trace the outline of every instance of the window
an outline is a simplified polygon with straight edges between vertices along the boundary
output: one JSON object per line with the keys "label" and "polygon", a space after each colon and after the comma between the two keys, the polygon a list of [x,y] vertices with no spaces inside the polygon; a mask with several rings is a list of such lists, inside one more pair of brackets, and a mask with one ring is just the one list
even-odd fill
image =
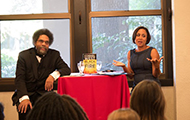
{"label": "window", "polygon": [[53,0],[15,0],[7,0],[5,1],[1,1],[0,8],[0,14],[3,15],[8,15],[25,14],[31,14],[48,13],[68,13],[68,0],[56,0],[56,2]]}
{"label": "window", "polygon": [[127,65],[127,52],[131,49],[136,48],[135,44],[133,44],[132,39],[132,34],[135,28],[139,26],[144,26],[148,28],[151,35],[151,42],[147,45],[154,47],[158,50],[160,56],[164,56],[166,58],[161,62],[160,66],[162,75],[159,79],[164,79],[168,78],[172,79],[172,56],[171,52],[172,48],[171,43],[171,22],[169,16],[168,10],[170,9],[170,1],[158,0],[104,0],[106,1],[98,0],[91,0],[91,9],[89,13],[90,29],[90,36],[92,48],[91,49],[92,52],[97,54],[97,59],[103,62],[102,70],[112,69],[117,70],[122,70],[122,68],[112,65],[113,60],[117,60],[123,62]]}
{"label": "window", "polygon": [[[110,13],[110,16],[107,17],[103,15],[101,17],[94,15],[91,16],[92,26],[92,46],[93,50],[92,51],[97,54],[99,60],[103,61],[104,64],[102,68],[103,70],[110,69],[118,70],[122,70],[123,69],[119,67],[115,67],[115,66],[111,64],[113,60],[121,61],[122,62],[126,64],[127,64],[127,52],[131,49],[136,47],[134,43],[133,45],[132,38],[132,34],[135,28],[139,26],[144,26],[148,28],[150,32],[151,36],[151,40],[149,45],[155,47],[158,51],[161,57],[162,55],[162,20],[161,1],[159,0],[155,1],[151,0],[146,0],[142,1],[134,0],[119,1],[115,0],[109,0],[109,3],[102,1],[96,0],[92,0],[91,4],[92,8],[92,14],[97,12],[95,11],[110,11],[115,12],[115,15]],[[134,10],[138,10],[135,15],[132,13]],[[161,64],[161,70],[163,73],[163,64]],[[119,17],[119,13],[123,13],[123,15]],[[157,14],[155,11],[151,11],[152,9],[157,10]],[[123,11],[126,10],[130,12],[126,13]],[[105,14],[106,16],[106,12],[104,12]],[[141,12],[144,11],[143,13]]]}
{"label": "window", "polygon": [[[16,69],[16,62],[18,57],[18,53],[23,50],[33,47],[32,40],[32,36],[35,31],[42,28],[47,28],[53,33],[54,37],[54,41],[50,48],[56,49],[60,51],[62,57],[67,64],[70,65],[70,13],[68,13],[68,0],[57,0],[56,2],[53,0],[16,0],[18,1],[12,0],[8,0],[0,2],[0,15],[1,20],[0,24],[1,44],[1,79],[8,78],[14,78]],[[50,4],[54,4],[53,6]]]}
{"label": "window", "polygon": [[[132,16],[130,17],[116,17],[96,18],[92,18],[92,41],[93,53],[96,53],[99,60],[103,61],[104,66],[103,64],[102,70],[112,69],[115,70],[119,70],[123,71],[121,67],[115,67],[115,66],[111,64],[113,60],[121,61],[127,65],[127,52],[131,49],[136,47],[134,43],[133,45],[132,38],[132,34],[135,28],[139,26],[140,25],[147,27],[149,29],[151,36],[151,40],[149,44],[151,46],[155,47],[158,51],[161,57],[162,55],[162,31],[161,16]],[[161,70],[163,73],[163,64],[161,64]],[[99,23],[98,25],[96,24]]]}
{"label": "window", "polygon": [[99,0],[91,0],[91,11],[114,11],[131,10],[156,10],[161,9],[161,0],[103,0],[105,1]]}

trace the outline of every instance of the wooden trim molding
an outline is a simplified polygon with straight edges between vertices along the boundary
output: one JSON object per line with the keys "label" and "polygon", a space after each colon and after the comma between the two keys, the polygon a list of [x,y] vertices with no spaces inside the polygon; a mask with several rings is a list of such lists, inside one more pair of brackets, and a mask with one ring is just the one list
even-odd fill
{"label": "wooden trim molding", "polygon": [[100,11],[90,12],[89,15],[90,19],[92,17],[114,17],[129,16],[142,16],[147,15],[145,16],[150,15],[160,15],[162,14],[162,10],[135,10],[133,11]]}
{"label": "wooden trim molding", "polygon": [[69,19],[71,18],[71,14],[69,13],[44,13],[42,14],[30,14],[16,15],[0,15],[0,20],[26,20],[41,19]]}

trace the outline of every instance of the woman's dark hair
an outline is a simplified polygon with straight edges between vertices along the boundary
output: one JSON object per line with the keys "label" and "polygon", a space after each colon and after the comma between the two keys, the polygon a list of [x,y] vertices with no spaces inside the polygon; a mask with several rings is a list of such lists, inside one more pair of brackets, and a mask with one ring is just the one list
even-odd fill
{"label": "woman's dark hair", "polygon": [[2,103],[0,103],[0,120],[4,120],[4,107]]}
{"label": "woman's dark hair", "polygon": [[156,82],[152,80],[144,80],[142,81],[136,85],[132,93],[130,100],[130,108],[131,108],[136,111],[139,115],[141,119],[142,120],[165,120],[165,115],[164,117],[165,111],[165,99],[161,88],[159,84]]}
{"label": "woman's dark hair", "polygon": [[[65,107],[68,108],[68,109],[70,112],[66,114],[72,118],[73,116],[73,120],[88,120],[88,118],[82,107],[77,103],[74,99],[67,95],[62,95],[63,100],[65,104]],[[72,119],[67,119],[70,120]]]}
{"label": "woman's dark hair", "polygon": [[147,28],[143,26],[140,26],[136,28],[133,33],[132,38],[134,45],[135,43],[135,41],[137,33],[140,29],[144,29],[146,31],[147,35],[147,39],[146,44],[148,44],[150,42],[151,36]]}
{"label": "woman's dark hair", "polygon": [[44,28],[45,29],[40,29],[36,31],[35,32],[33,35],[33,45],[35,45],[35,44],[38,39],[40,35],[47,35],[49,38],[49,44],[50,46],[53,42],[53,35],[48,29]]}
{"label": "woman's dark hair", "polygon": [[58,94],[54,92],[48,92],[43,95],[43,96],[38,99],[32,109],[27,116],[27,120],[88,120],[86,113],[83,110],[77,102],[69,96],[65,95],[61,96]]}

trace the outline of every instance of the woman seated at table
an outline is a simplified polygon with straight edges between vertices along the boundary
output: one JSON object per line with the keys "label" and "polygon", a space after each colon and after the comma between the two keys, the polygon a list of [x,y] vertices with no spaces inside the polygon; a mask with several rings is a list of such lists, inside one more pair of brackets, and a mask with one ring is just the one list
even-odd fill
{"label": "woman seated at table", "polygon": [[142,26],[139,27],[134,30],[132,38],[133,42],[133,43],[137,45],[137,48],[130,50],[127,55],[128,63],[128,68],[124,63],[114,60],[113,61],[113,65],[120,67],[122,67],[125,72],[133,75],[129,76],[132,78],[134,77],[134,79],[133,86],[131,91],[133,90],[136,85],[144,79],[151,79],[155,81],[160,84],[160,82],[158,79],[159,76],[161,72],[160,71],[160,63],[163,58],[163,57],[160,58],[157,50],[154,48],[147,45],[150,41],[151,37],[149,32],[148,29]]}

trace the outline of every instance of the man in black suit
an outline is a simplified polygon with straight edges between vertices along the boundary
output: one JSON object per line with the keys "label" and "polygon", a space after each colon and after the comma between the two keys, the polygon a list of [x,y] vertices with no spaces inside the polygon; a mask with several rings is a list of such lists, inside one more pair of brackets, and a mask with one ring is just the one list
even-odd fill
{"label": "man in black suit", "polygon": [[25,120],[27,114],[32,107],[35,103],[38,98],[48,91],[52,91],[53,89],[53,82],[59,77],[63,75],[68,75],[72,72],[68,66],[63,60],[60,56],[59,52],[53,49],[49,49],[49,46],[52,44],[53,40],[53,34],[47,29],[41,29],[36,31],[33,35],[33,43],[35,47],[25,50],[19,53],[19,55],[17,63],[16,73],[15,84],[16,88],[15,92],[12,97],[13,103],[14,106],[16,103],[18,113],[19,115],[19,120]]}

